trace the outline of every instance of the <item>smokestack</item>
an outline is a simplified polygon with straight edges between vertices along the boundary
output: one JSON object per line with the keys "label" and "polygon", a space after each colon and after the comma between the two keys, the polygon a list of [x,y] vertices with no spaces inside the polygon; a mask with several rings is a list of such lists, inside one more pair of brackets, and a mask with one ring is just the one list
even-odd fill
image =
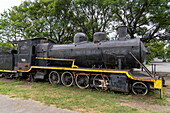
{"label": "smokestack", "polygon": [[127,28],[127,26],[118,26],[118,27],[119,40],[126,40]]}

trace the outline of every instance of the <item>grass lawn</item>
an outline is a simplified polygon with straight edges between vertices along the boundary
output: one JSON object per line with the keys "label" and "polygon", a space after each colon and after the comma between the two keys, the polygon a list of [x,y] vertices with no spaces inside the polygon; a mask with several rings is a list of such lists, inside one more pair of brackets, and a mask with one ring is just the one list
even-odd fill
{"label": "grass lawn", "polygon": [[[31,83],[26,81],[12,80],[1,78],[0,81],[0,94],[3,95],[8,95],[12,98],[30,99],[33,100],[38,101],[47,105],[54,105],[58,108],[67,109],[80,112],[101,112],[114,113],[116,112],[121,113],[145,112],[143,113],[150,112],[154,112],[151,110],[147,109],[147,105],[168,106],[170,107],[170,102],[166,99],[170,98],[170,94],[166,92],[164,99],[159,99],[159,91],[154,91],[150,92],[147,96],[136,96],[132,94],[126,95],[121,94],[123,93],[106,92],[102,91],[98,91],[91,89],[87,89],[85,90],[77,88],[76,86],[72,87],[65,87],[61,85],[52,85],[47,82],[35,82]],[[146,108],[137,108],[132,106],[131,107],[129,102],[132,102],[130,101],[141,102],[146,103]],[[170,90],[169,86],[167,89]],[[164,112],[169,112],[167,111],[161,111]],[[130,105],[125,105],[125,103]]]}

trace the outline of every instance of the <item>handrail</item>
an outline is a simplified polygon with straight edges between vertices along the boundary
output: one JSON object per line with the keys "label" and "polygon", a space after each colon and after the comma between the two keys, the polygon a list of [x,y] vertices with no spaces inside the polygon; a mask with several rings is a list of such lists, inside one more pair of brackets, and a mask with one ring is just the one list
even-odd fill
{"label": "handrail", "polygon": [[140,64],[149,75],[150,77],[154,78],[151,73],[139,60],[130,52],[128,53]]}

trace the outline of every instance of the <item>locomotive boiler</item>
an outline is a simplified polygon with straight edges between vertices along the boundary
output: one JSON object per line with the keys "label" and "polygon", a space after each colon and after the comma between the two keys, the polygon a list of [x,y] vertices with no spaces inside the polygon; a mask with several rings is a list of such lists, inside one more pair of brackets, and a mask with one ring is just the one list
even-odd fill
{"label": "locomotive boiler", "polygon": [[[83,33],[77,33],[74,37],[74,43],[72,44],[67,44],[59,45],[55,44],[50,47],[48,53],[47,51],[48,56],[44,56],[44,54],[37,54],[38,56],[36,57],[47,57],[51,58],[68,59],[76,59],[75,64],[76,65],[80,67],[98,68],[117,69],[125,69],[140,68],[140,64],[138,62],[134,61],[133,57],[128,53],[131,52],[138,58],[140,62],[144,62],[144,60],[146,56],[146,49],[143,44],[139,39],[126,40],[126,27],[122,26],[120,27],[119,28],[119,34],[121,34],[119,40],[113,41],[106,41],[106,34],[102,32],[98,32],[94,34],[93,42],[88,42],[88,37]],[[52,61],[49,63],[51,67],[52,66],[58,65],[63,66],[67,66],[72,65],[67,62],[66,63],[59,61]],[[44,46],[41,43],[38,48],[39,50],[37,51],[43,51],[40,49]]]}
{"label": "locomotive boiler", "polygon": [[[119,36],[119,40],[109,41],[106,40],[106,34],[102,32],[98,32],[93,35],[93,42],[88,42],[88,38],[86,34],[82,33],[77,33],[74,37],[74,42],[71,44],[57,44],[51,40],[44,38],[37,38],[25,40],[17,41],[13,43],[18,44],[18,49],[7,53],[0,54],[1,64],[3,64],[8,60],[4,56],[10,56],[10,60],[9,64],[0,67],[2,75],[8,78],[13,77],[17,77],[22,76],[26,77],[30,80],[44,79],[48,79],[51,84],[62,84],[68,87],[68,86],[77,85],[78,87],[83,89],[92,87],[98,89],[119,91],[123,92],[127,92],[131,91],[135,94],[140,94],[144,95],[147,94],[151,86],[156,89],[160,89],[162,92],[162,80],[159,79],[153,76],[142,63],[143,63],[146,56],[147,51],[143,43],[138,39],[126,39],[127,26],[120,26],[118,29]],[[140,68],[141,66],[145,69],[148,74],[138,73],[133,73],[133,68]]]}

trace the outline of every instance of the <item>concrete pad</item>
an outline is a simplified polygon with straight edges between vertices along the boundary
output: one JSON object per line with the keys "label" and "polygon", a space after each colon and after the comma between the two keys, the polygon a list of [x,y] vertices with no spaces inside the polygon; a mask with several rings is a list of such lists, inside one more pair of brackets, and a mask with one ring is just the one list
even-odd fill
{"label": "concrete pad", "polygon": [[43,104],[30,100],[25,100],[13,98],[10,98],[7,96],[0,95],[0,113],[76,113],[76,112],[68,110],[56,108],[57,107],[44,105]]}

